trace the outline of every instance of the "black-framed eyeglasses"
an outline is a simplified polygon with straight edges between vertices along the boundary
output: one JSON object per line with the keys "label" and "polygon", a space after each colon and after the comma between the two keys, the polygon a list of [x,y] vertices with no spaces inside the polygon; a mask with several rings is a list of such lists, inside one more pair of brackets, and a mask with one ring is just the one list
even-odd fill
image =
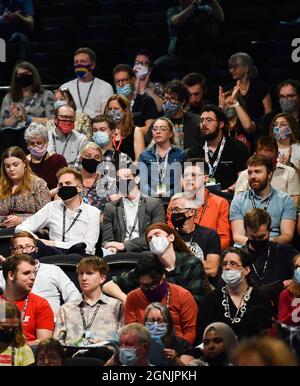
{"label": "black-framed eyeglasses", "polygon": [[208,123],[210,123],[214,121],[216,122],[219,120],[215,119],[214,119],[210,117],[206,117],[204,118],[200,118],[200,124],[202,124],[206,121]]}
{"label": "black-framed eyeglasses", "polygon": [[75,116],[59,115],[56,116],[61,120],[69,121],[74,122],[76,120]]}

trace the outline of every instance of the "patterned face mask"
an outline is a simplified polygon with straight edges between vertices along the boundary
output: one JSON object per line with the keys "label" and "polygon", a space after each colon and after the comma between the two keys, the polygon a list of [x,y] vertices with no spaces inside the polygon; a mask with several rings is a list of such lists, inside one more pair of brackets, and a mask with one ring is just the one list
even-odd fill
{"label": "patterned face mask", "polygon": [[291,129],[289,126],[283,127],[275,126],[277,127],[273,127],[273,134],[276,141],[283,141],[285,140],[292,134]]}

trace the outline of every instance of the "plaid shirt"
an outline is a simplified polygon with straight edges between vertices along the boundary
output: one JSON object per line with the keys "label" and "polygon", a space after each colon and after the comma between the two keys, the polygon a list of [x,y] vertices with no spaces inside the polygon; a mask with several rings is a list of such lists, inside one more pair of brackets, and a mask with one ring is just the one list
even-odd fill
{"label": "plaid shirt", "polygon": [[[206,294],[206,276],[203,265],[200,259],[194,256],[181,252],[176,252],[176,261],[174,270],[165,272],[167,281],[181,286],[190,291],[197,303],[199,304]],[[140,286],[136,278],[134,270],[130,271],[118,277],[113,277],[113,281],[121,288],[123,292],[127,293]]]}
{"label": "plaid shirt", "polygon": [[[109,340],[115,340],[119,328],[123,326],[123,303],[120,301],[101,294],[99,300],[92,306],[86,303],[84,300],[80,299],[66,303],[61,307],[58,313],[54,333],[54,337],[66,345],[78,344],[83,346],[88,344],[101,342]],[[91,322],[98,304],[100,304],[99,309],[91,326],[88,330],[92,333],[92,337],[90,341],[85,340],[83,337],[84,333],[83,322],[80,310],[82,307],[85,320],[87,325]]]}

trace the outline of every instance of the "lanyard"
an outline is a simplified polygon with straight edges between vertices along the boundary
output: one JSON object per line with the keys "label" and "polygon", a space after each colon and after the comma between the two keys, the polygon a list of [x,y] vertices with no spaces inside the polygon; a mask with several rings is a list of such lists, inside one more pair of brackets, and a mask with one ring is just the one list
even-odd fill
{"label": "lanyard", "polygon": [[27,296],[22,310],[21,317],[21,323],[25,322],[24,321],[26,311],[28,306],[29,296],[28,294]]}
{"label": "lanyard", "polygon": [[95,78],[93,78],[93,80],[88,90],[88,92],[84,103],[82,106],[82,101],[79,88],[79,81],[77,78],[77,91],[79,99],[80,105],[82,112],[84,112],[85,107],[88,101],[91,91],[92,87],[94,83]]}
{"label": "lanyard", "polygon": [[170,290],[168,285],[167,292],[166,307],[169,308],[170,302]]}
{"label": "lanyard", "polygon": [[120,148],[123,140],[123,139],[120,135],[120,140],[118,144],[118,146],[115,139],[115,137],[113,137],[112,141],[114,146],[117,151],[119,151]]}
{"label": "lanyard", "polygon": [[12,350],[11,359],[11,366],[15,366],[15,348],[13,345],[11,349]]}
{"label": "lanyard", "polygon": [[252,266],[256,275],[262,283],[263,285],[265,273],[268,263],[270,252],[270,246],[269,246],[266,259],[263,269],[261,277],[260,275],[259,275],[257,270],[254,264],[253,262],[252,265]]}
{"label": "lanyard", "polygon": [[210,177],[214,176],[216,170],[220,161],[221,156],[225,145],[226,140],[227,139],[223,136],[220,147],[218,153],[217,157],[212,166],[209,157],[209,152],[208,148],[207,141],[205,141],[204,148],[205,156],[205,160],[208,165],[209,169],[209,175]]}
{"label": "lanyard", "polygon": [[54,151],[57,155],[58,154],[64,155],[65,152],[69,141],[71,137],[72,133],[70,133],[66,139],[63,149],[61,153],[58,153],[57,150],[56,141],[54,133],[52,131],[52,137],[54,149]]}
{"label": "lanyard", "polygon": [[65,225],[66,219],[66,208],[64,205],[63,210],[63,222],[62,239],[63,243],[65,240],[65,235],[73,226],[77,220],[80,215],[82,211],[83,210],[79,209],[78,213],[67,230],[65,230],[66,223]]}
{"label": "lanyard", "polygon": [[[253,192],[250,192],[252,205],[253,208],[257,208],[256,203],[255,196]],[[267,201],[264,206],[263,208],[266,212],[267,211],[271,198],[271,192],[270,195],[267,200]],[[264,199],[263,201],[265,201]]]}
{"label": "lanyard", "polygon": [[197,223],[199,225],[205,213],[207,206],[209,197],[209,193],[208,191],[203,205],[202,206],[202,211],[199,219]]}
{"label": "lanyard", "polygon": [[168,163],[168,159],[169,153],[171,149],[171,147],[169,147],[168,151],[165,156],[164,159],[164,164],[162,168],[161,169],[159,159],[160,157],[156,149],[156,159],[158,168],[159,176],[159,183],[161,184],[164,177],[165,177],[166,173],[166,171]]}
{"label": "lanyard", "polygon": [[142,201],[141,196],[138,203],[138,206],[136,214],[134,221],[134,223],[130,232],[129,234],[126,223],[126,217],[124,204],[123,199],[121,204],[123,220],[125,225],[125,229],[126,235],[128,232],[128,239],[130,240],[134,231],[136,227],[139,213],[139,209]]}
{"label": "lanyard", "polygon": [[94,321],[100,307],[100,306],[99,302],[96,306],[96,308],[92,317],[89,323],[87,324],[86,320],[84,316],[83,307],[80,307],[80,312],[83,324],[84,331],[88,331],[91,327]]}

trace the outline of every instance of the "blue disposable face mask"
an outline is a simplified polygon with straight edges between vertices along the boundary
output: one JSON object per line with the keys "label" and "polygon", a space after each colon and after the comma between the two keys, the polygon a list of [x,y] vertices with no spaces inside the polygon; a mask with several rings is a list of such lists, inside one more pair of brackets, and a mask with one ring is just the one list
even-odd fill
{"label": "blue disposable face mask", "polygon": [[166,324],[164,323],[158,323],[157,321],[153,322],[146,321],[146,326],[151,336],[156,337],[162,337],[166,335],[168,329]]}
{"label": "blue disposable face mask", "polygon": [[121,363],[125,366],[133,366],[135,365],[137,361],[136,348],[121,348],[123,347],[119,348],[119,359]]}
{"label": "blue disposable face mask", "polygon": [[282,112],[287,113],[292,113],[296,110],[298,106],[297,101],[292,100],[288,100],[284,98],[280,98],[279,101]]}
{"label": "blue disposable face mask", "polygon": [[98,132],[94,132],[93,137],[92,136],[93,141],[97,144],[102,148],[109,144],[110,140],[109,136],[106,132],[96,131]]}
{"label": "blue disposable face mask", "polygon": [[58,100],[54,101],[54,110],[57,110],[59,107],[68,105],[68,102],[65,100]]}
{"label": "blue disposable face mask", "polygon": [[180,110],[181,106],[181,104],[179,103],[172,103],[171,101],[167,101],[163,103],[163,107],[164,115],[169,118],[171,118]]}
{"label": "blue disposable face mask", "polygon": [[294,279],[297,284],[300,285],[300,267],[297,267],[294,272]]}
{"label": "blue disposable face mask", "polygon": [[132,94],[132,88],[131,84],[127,84],[121,87],[119,86],[116,86],[116,92],[117,94],[121,94],[127,97],[128,96]]}

